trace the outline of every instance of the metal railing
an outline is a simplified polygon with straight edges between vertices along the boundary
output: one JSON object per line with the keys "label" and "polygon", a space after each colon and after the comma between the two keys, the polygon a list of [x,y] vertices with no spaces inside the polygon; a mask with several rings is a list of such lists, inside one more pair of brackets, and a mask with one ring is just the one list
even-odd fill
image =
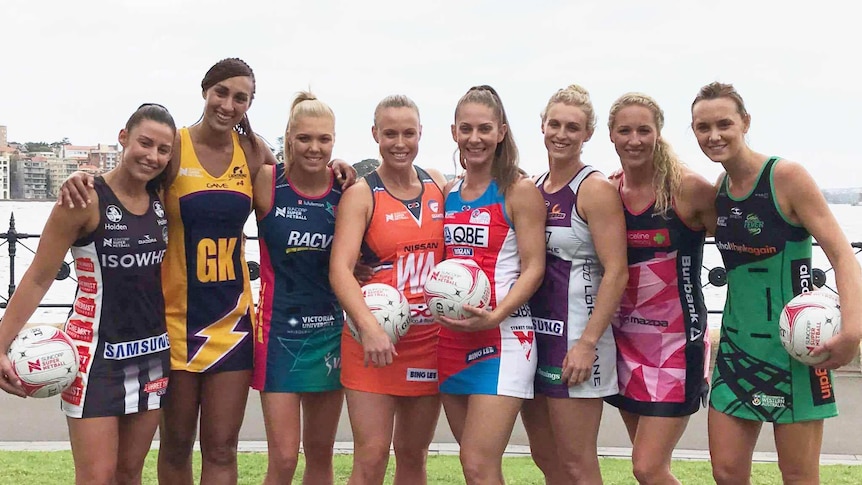
{"label": "metal railing", "polygon": [[[7,296],[0,295],[0,308],[6,308],[8,302],[16,288],[15,262],[19,245],[34,255],[35,251],[22,241],[39,238],[41,235],[16,232],[14,212],[10,217],[8,230],[4,233],[0,233],[0,247],[7,244],[9,259],[9,282]],[[702,269],[707,270],[706,283],[701,278],[701,288],[721,287],[727,284],[727,276],[725,268],[721,266],[709,268],[703,265]],[[837,293],[836,289],[829,285],[828,276],[834,270],[831,266],[825,270],[818,268],[813,268],[811,272],[813,284],[819,288],[826,288]],[[59,281],[69,278],[77,282],[71,271],[71,262],[64,261],[59,269],[55,279]],[[259,278],[260,272],[259,262],[254,261],[248,261],[250,279],[255,280]],[[39,308],[71,308],[73,303],[39,303]],[[851,245],[857,256],[862,250],[862,242],[852,242]],[[709,314],[722,314],[722,309],[708,309]],[[715,244],[713,240],[709,239],[705,243],[710,246]],[[248,236],[247,240],[258,240],[257,236]],[[814,246],[820,247],[815,241]]]}

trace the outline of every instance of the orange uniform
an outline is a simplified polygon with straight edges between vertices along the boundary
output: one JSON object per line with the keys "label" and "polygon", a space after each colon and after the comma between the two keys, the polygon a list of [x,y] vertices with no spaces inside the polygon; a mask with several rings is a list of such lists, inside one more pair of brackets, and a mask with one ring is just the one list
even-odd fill
{"label": "orange uniform", "polygon": [[423,289],[425,280],[437,262],[443,259],[444,251],[443,237],[444,201],[442,192],[426,171],[415,167],[423,186],[422,194],[411,200],[398,200],[386,190],[376,171],[365,177],[372,191],[373,211],[362,245],[362,262],[375,270],[370,283],[386,283],[402,291],[410,303],[412,324],[407,334],[401,338],[395,347],[398,354],[391,365],[379,368],[371,366],[365,367],[363,347],[351,335],[346,326],[342,334],[342,361],[341,382],[347,389],[399,396],[422,396],[438,394],[436,353],[439,325],[433,319],[424,300]]}

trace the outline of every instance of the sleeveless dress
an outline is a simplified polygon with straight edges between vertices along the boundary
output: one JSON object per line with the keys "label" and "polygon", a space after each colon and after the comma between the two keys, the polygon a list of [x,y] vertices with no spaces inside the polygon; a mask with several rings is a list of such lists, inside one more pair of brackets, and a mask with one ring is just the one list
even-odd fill
{"label": "sleeveless dress", "polygon": [[784,306],[794,295],[813,290],[811,271],[812,236],[804,227],[790,223],[778,206],[772,181],[774,168],[780,158],[772,157],[764,163],[757,181],[750,193],[737,200],[728,191],[726,175],[721,184],[716,201],[718,220],[715,240],[724,261],[728,277],[728,291],[722,322],[720,342],[714,370],[710,406],[720,412],[744,419],[780,423],[790,423],[828,418],[837,415],[831,372],[802,364],[791,357],[779,342],[779,316]]}
{"label": "sleeveless dress", "polygon": [[618,350],[619,394],[605,399],[609,403],[627,412],[649,416],[677,417],[690,415],[697,411],[705,401],[708,390],[707,371],[709,351],[707,312],[700,281],[705,229],[695,230],[688,227],[673,208],[664,215],[656,215],[654,202],[640,212],[635,212],[624,204],[627,234],[629,273],[628,284],[613,322],[613,328]]}
{"label": "sleeveless dress", "polygon": [[398,354],[391,365],[379,368],[371,366],[365,367],[363,347],[351,335],[345,324],[342,336],[342,367],[341,380],[345,388],[367,392],[399,396],[423,396],[437,394],[437,339],[439,324],[434,321],[425,302],[423,289],[426,278],[443,256],[443,198],[441,190],[427,172],[414,166],[423,186],[421,194],[414,200],[401,200],[388,193],[376,170],[365,177],[372,192],[373,211],[361,248],[361,262],[373,268],[374,274],[368,283],[385,283],[403,292],[411,307],[411,325],[407,334],[400,338],[395,347]]}
{"label": "sleeveless dress", "polygon": [[161,285],[161,266],[166,250],[166,226],[165,211],[157,195],[151,193],[148,210],[142,215],[133,214],[124,207],[102,177],[95,177],[94,187],[99,199],[100,221],[96,231],[76,241],[71,248],[78,284],[73,308],[63,329],[74,341],[80,357],[78,374],[70,387],[62,393],[61,407],[67,416],[74,418],[117,416],[159,409],[168,381],[170,346],[165,326],[164,304]]}
{"label": "sleeveless dress", "polygon": [[243,227],[252,208],[252,184],[245,156],[236,133],[231,131],[233,142],[233,158],[224,173],[214,176],[206,171],[197,158],[188,129],[180,128],[181,148],[179,173],[167,191],[165,204],[167,209],[169,243],[163,269],[163,283],[168,331],[171,341],[171,369],[198,373],[252,369],[252,316],[253,304],[248,270],[245,259]]}
{"label": "sleeveless dress", "polygon": [[272,193],[272,208],[258,222],[261,259],[261,282],[255,337],[255,361],[252,388],[266,392],[319,392],[340,389],[340,342],[343,323],[343,311],[331,289],[328,277],[336,210],[342,194],[341,188],[334,184],[334,177],[330,172],[330,189],[320,196],[307,196],[291,185],[282,163],[274,167]]}
{"label": "sleeveless dress", "polygon": [[[500,395],[521,398],[533,398],[537,360],[534,344],[534,328],[529,305],[525,303],[496,328],[474,332],[455,332],[444,327],[439,331],[438,360],[441,393],[469,395],[474,394]],[[447,258],[468,258],[474,260],[487,275],[491,284],[491,298],[489,309],[493,309],[506,295],[520,274],[520,260],[513,226],[505,211],[505,198],[493,180],[484,193],[475,200],[463,200],[460,190],[463,181],[457,181],[446,197],[444,237]]]}
{"label": "sleeveless dress", "polygon": [[542,284],[529,302],[536,334],[536,347],[538,359],[534,391],[555,398],[599,398],[617,393],[616,350],[612,328],[608,327],[596,344],[596,357],[590,379],[571,387],[561,380],[563,360],[570,349],[582,335],[592,314],[604,270],[598,258],[588,225],[578,214],[576,209],[580,187],[584,180],[597,170],[590,166],[584,166],[570,182],[555,193],[547,193],[543,186],[550,173],[541,175],[536,183],[544,198],[547,211],[546,220],[546,268]]}

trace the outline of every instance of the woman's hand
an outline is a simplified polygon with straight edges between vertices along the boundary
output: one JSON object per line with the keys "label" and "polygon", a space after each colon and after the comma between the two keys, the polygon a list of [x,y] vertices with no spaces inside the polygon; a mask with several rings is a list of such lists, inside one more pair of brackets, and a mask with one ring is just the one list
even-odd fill
{"label": "woman's hand", "polygon": [[385,367],[393,362],[393,357],[398,355],[394,345],[389,337],[381,327],[375,323],[373,326],[368,326],[359,332],[364,352],[364,363],[366,367],[370,364],[376,367]]}
{"label": "woman's hand", "polygon": [[562,381],[567,381],[569,387],[574,386],[586,381],[589,378],[596,355],[595,345],[592,345],[580,338],[568,351],[563,361],[561,377]]}
{"label": "woman's hand", "polygon": [[345,190],[356,182],[357,178],[357,172],[355,168],[344,160],[338,159],[334,159],[331,163],[331,167],[335,176],[337,181],[341,183],[342,190]]}
{"label": "woman's hand", "polygon": [[78,171],[71,174],[63,183],[59,191],[57,205],[66,205],[70,208],[80,207],[84,208],[92,202],[89,196],[89,189],[94,188],[94,177],[90,174]]}
{"label": "woman's hand", "polygon": [[850,363],[853,359],[860,351],[860,340],[859,336],[854,336],[842,329],[838,334],[821,345],[811,351],[811,356],[816,356],[826,352],[829,354],[829,358],[814,367],[825,369],[836,369]]}
{"label": "woman's hand", "polygon": [[6,392],[23,398],[27,397],[26,393],[22,385],[13,368],[12,362],[5,353],[0,354],[0,388]]}
{"label": "woman's hand", "polygon": [[469,315],[466,319],[454,319],[446,317],[440,317],[439,322],[444,326],[454,331],[467,332],[473,332],[492,329],[499,326],[500,322],[495,318],[493,313],[489,311],[468,305],[463,305],[462,310]]}

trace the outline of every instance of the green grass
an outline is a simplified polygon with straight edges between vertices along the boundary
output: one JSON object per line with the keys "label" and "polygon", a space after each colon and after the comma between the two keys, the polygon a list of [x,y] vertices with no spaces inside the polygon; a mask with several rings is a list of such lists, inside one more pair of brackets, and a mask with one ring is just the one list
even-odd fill
{"label": "green grass", "polygon": [[[71,484],[74,480],[72,457],[70,451],[58,452],[0,452],[0,484],[32,483]],[[428,463],[429,484],[444,485],[464,483],[459,462],[457,456],[431,456]],[[504,458],[504,474],[509,485],[543,484],[542,476],[530,458]],[[266,468],[266,455],[261,453],[240,453],[239,458],[240,484],[261,484]],[[829,465],[821,467],[821,480],[823,484],[838,485],[857,485],[862,482],[862,466]],[[689,461],[674,461],[673,470],[682,483],[712,483],[709,462]],[[631,464],[628,459],[601,459],[602,475],[606,484],[636,484],[630,473]],[[754,464],[752,483],[766,485],[781,485],[780,474],[776,464]],[[346,483],[350,471],[352,455],[338,455],[335,459],[336,484]],[[148,456],[144,472],[143,484],[156,484],[156,452],[151,452]],[[391,482],[395,460],[390,460],[387,484]],[[295,482],[300,483],[303,464],[300,463]],[[199,468],[200,454],[195,454],[195,467]]]}

